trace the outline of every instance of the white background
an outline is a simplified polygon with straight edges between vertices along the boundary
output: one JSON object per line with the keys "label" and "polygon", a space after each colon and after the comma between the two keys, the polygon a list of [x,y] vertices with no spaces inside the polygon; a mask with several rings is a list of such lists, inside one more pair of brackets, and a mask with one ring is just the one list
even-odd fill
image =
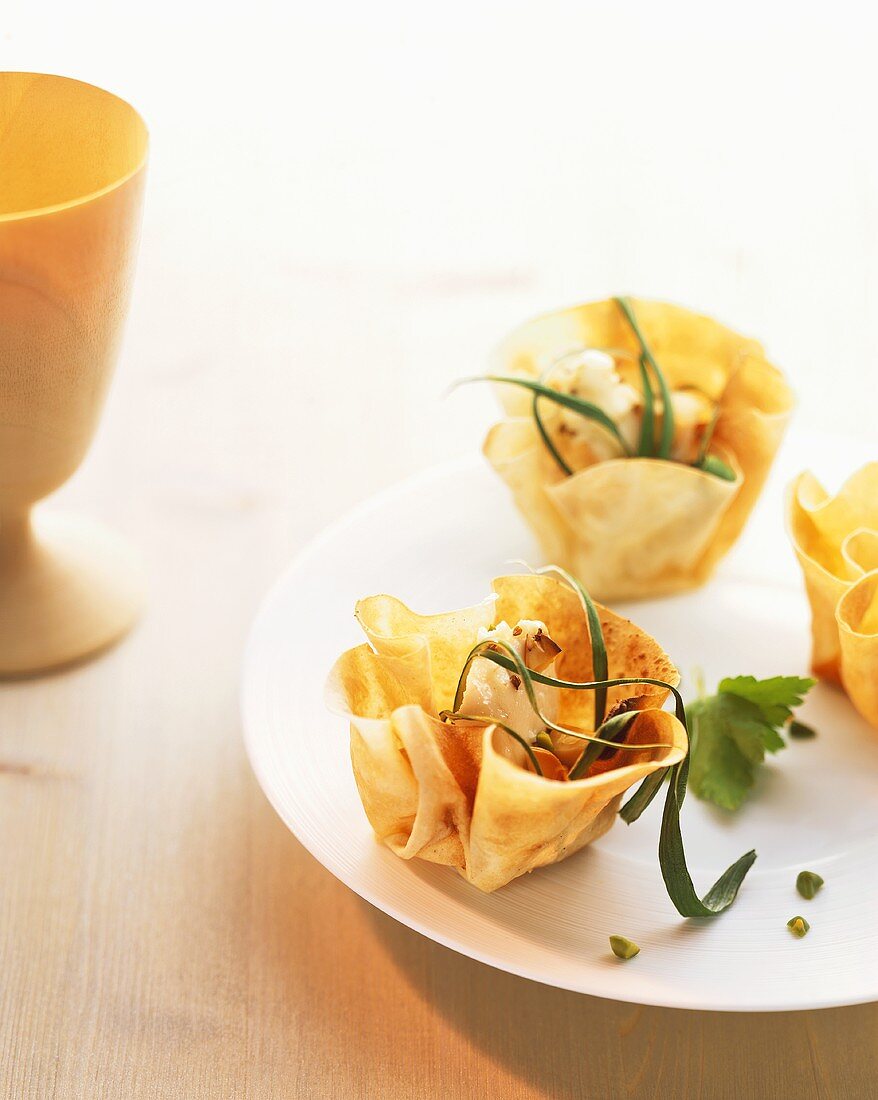
{"label": "white background", "polygon": [[413,470],[477,448],[493,413],[490,395],[472,388],[442,399],[449,381],[481,369],[486,352],[504,331],[536,310],[617,292],[666,297],[703,310],[761,339],[800,392],[799,423],[874,435],[878,237],[875,32],[864,8],[835,4],[825,14],[760,5],[442,3],[100,4],[66,1],[4,5],[0,21],[0,65],[74,75],[112,89],[138,106],[152,130],[151,169],[138,283],[122,362],[99,440],[76,482],[100,497],[106,465],[127,474],[132,500],[154,492],[209,506],[217,493],[283,507],[290,550],[355,500]]}

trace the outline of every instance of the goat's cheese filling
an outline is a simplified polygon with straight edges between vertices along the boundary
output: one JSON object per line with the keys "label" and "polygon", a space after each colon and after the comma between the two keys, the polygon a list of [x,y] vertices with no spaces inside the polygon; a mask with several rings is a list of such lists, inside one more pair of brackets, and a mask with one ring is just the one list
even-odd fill
{"label": "goat's cheese filling", "polygon": [[[518,674],[506,670],[487,658],[479,656],[473,661],[468,674],[464,695],[459,708],[459,713],[493,718],[511,728],[531,744],[546,727],[531,705],[525,685]],[[490,630],[482,628],[479,632],[478,641],[496,640],[512,647],[522,659],[526,667],[550,676],[555,676],[555,660],[561,651],[548,634],[544,623],[534,620],[520,620],[513,628],[503,620]],[[541,712],[551,721],[556,721],[558,713],[558,690],[534,682],[534,694]],[[504,738],[510,749],[509,756],[516,755],[515,749],[522,750],[509,738]]]}
{"label": "goat's cheese filling", "polygon": [[[629,447],[636,448],[639,437],[642,407],[641,396],[636,389],[621,378],[612,355],[598,349],[587,349],[576,355],[566,358],[553,373],[550,383],[554,388],[587,401],[599,407],[614,421]],[[586,444],[599,462],[622,455],[621,446],[605,428],[568,408],[560,411],[561,432],[572,438],[573,442]]]}
{"label": "goat's cheese filling", "polygon": [[[550,384],[557,390],[583,399],[601,408],[616,424],[629,449],[636,452],[642,424],[643,402],[640,392],[621,377],[613,356],[599,349],[586,349],[562,360],[552,374]],[[670,457],[675,461],[690,464],[697,462],[705,434],[713,416],[716,405],[698,390],[682,389],[671,393],[674,416],[674,433]],[[562,408],[559,413],[560,434],[566,437],[575,457],[584,458],[584,464],[620,457],[623,452],[619,442],[604,428],[572,410]],[[662,401],[657,395],[654,402],[656,439],[661,431]]]}

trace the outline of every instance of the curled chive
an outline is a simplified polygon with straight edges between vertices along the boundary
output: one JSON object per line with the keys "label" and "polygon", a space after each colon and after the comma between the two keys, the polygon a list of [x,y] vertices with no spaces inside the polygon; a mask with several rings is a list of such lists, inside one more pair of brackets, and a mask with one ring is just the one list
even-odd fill
{"label": "curled chive", "polygon": [[626,456],[631,457],[631,451],[616,424],[599,406],[578,397],[560,392],[542,382],[527,378],[508,375],[484,375],[461,379],[455,385],[481,381],[515,385],[529,390],[534,394],[547,399],[584,417],[597,423],[610,433],[620,446]]}
{"label": "curled chive", "polygon": [[[624,740],[629,728],[642,711],[632,711],[615,715],[608,719],[595,731],[598,736],[606,740],[617,742]],[[583,752],[569,772],[569,777],[572,781],[585,775],[593,762],[605,751],[599,743],[593,743],[586,746]]]}
{"label": "curled chive", "polygon": [[723,480],[732,482],[736,480],[736,475],[733,469],[715,455],[707,454],[696,465],[705,472],[713,475]]}
{"label": "curled chive", "polygon": [[[687,866],[680,825],[680,814],[688,781],[690,755],[689,751],[679,764],[650,773],[619,813],[629,825],[638,818],[652,801],[667,775],[669,783],[662,819],[658,853],[662,876],[669,896],[679,913],[686,917],[707,917],[718,915],[732,904],[745,877],[756,858],[755,850],[748,851],[726,870],[701,899],[696,893]],[[593,760],[603,746],[615,749],[643,749],[665,747],[665,745],[627,744],[621,738],[638,712],[626,712],[605,722],[591,736],[549,721],[542,713],[536,698],[534,683],[573,690],[605,690],[610,687],[647,684],[664,688],[674,695],[676,716],[689,737],[685,708],[679,689],[664,681],[648,677],[604,678],[586,682],[564,680],[531,670],[514,648],[501,641],[486,639],[471,650],[462,669],[455,694],[454,711],[458,710],[465,691],[467,676],[474,660],[480,655],[521,677],[532,709],[548,729],[585,740]],[[539,572],[555,572],[566,579],[580,595],[588,614],[589,605],[597,613],[585,589],[568,573],[550,565]],[[585,752],[569,775],[576,779],[588,768]],[[599,636],[603,645],[599,619],[591,642]]]}
{"label": "curled chive", "polygon": [[535,771],[542,777],[543,773],[538,760],[531,746],[525,738],[512,728],[493,717],[480,715],[465,715],[454,712],[442,711],[439,716],[442,721],[447,722],[466,721],[495,726],[501,729],[519,743],[524,749]]}
{"label": "curled chive", "polygon": [[611,935],[609,938],[610,945],[614,955],[618,958],[628,960],[636,956],[640,950],[639,946],[628,938],[617,935]]}
{"label": "curled chive", "polygon": [[[683,723],[685,709],[678,689],[666,682],[655,678],[641,677],[612,678],[599,681],[572,681],[549,676],[529,669],[529,673],[534,682],[548,686],[576,690],[588,690],[593,691],[601,687],[640,685],[651,685],[663,688],[671,692],[675,698],[675,715]],[[510,671],[517,671],[514,663],[500,653],[485,654],[496,663]]]}
{"label": "curled chive", "polygon": [[[670,460],[675,426],[672,398],[666,378],[654,357],[639,326],[629,299],[625,297],[618,297],[614,300],[631,328],[641,348],[641,375],[643,379],[645,402],[639,454],[653,453],[658,458]],[[694,465],[708,473],[728,481],[736,481],[736,475],[729,465],[707,452],[721,409],[716,405],[697,459]],[[648,379],[646,365],[650,367],[656,380],[663,406],[661,435],[657,449],[654,444],[648,453],[644,449],[646,439],[647,409],[651,423],[654,416],[652,405],[652,393],[647,406]],[[650,434],[654,430],[650,422]]]}
{"label": "curled chive", "polygon": [[567,463],[555,445],[540,413],[538,406],[541,394],[534,394],[532,405],[532,414],[539,434],[548,451],[565,476],[572,476],[573,470]]}
{"label": "curled chive", "polygon": [[[534,392],[532,403],[532,413],[537,429],[546,448],[565,476],[571,476],[574,472],[564,459],[555,445],[540,413],[539,406],[541,395]],[[544,372],[540,380],[543,384],[547,383],[548,377],[557,365],[557,362],[550,365],[548,369]]]}
{"label": "curled chive", "polygon": [[642,385],[644,406],[638,448],[638,455],[642,457],[653,457],[655,448],[654,431],[654,396],[645,358],[642,354],[639,359],[639,366]]}
{"label": "curled chive", "polygon": [[799,873],[796,880],[796,888],[799,894],[804,898],[808,900],[812,900],[824,884],[824,879],[819,875],[814,872],[805,870]]}
{"label": "curled chive", "polygon": [[[649,806],[664,782],[669,777],[666,770],[654,772],[645,778],[635,793],[620,809],[619,815],[625,823],[630,825],[636,821]],[[689,752],[691,752],[691,739]]]}
{"label": "curled chive", "polygon": [[[546,727],[556,732],[605,747],[637,750],[668,748],[665,743],[626,745],[553,722],[543,714],[537,700],[533,684],[537,679],[552,686],[563,686],[562,682],[535,672],[528,668],[516,650],[505,642],[495,639],[486,639],[475,646],[466,659],[455,694],[453,713],[458,714],[465,690],[467,678],[474,659],[483,657],[518,675],[523,682],[532,710]],[[602,686],[598,683],[591,688]],[[612,681],[606,681],[608,687]]]}
{"label": "curled chive", "polygon": [[[701,899],[696,893],[686,863],[679,818],[688,780],[689,753],[679,764],[651,773],[622,811],[623,819],[630,823],[637,819],[656,796],[667,772],[670,780],[663,813],[658,853],[662,876],[669,896],[678,912],[684,917],[710,917],[720,914],[733,903],[743,880],[756,858],[755,850],[748,851],[726,870]],[[456,696],[455,710],[459,704],[466,676],[473,660],[481,655],[508,670],[518,673],[527,687],[532,706],[541,720],[545,720],[536,704],[533,683],[579,690],[634,684],[650,684],[666,688],[674,694],[677,716],[688,733],[684,706],[679,691],[666,682],[651,678],[620,678],[594,682],[565,681],[528,670],[517,653],[503,643],[486,641],[476,646],[467,659]],[[643,749],[663,746],[618,744],[606,738],[590,736],[547,722],[550,728],[596,743],[622,749]],[[502,647],[511,652],[511,658],[498,648],[487,649],[488,646]]]}
{"label": "curled chive", "polygon": [[[592,678],[596,681],[605,680],[608,676],[608,658],[600,618],[595,604],[584,586],[568,571],[556,565],[550,565],[536,570],[539,575],[555,574],[574,590],[579,599],[587,618],[589,633],[589,641],[592,658]],[[606,687],[597,687],[594,694],[594,730],[598,729],[604,719],[606,709],[607,691]]]}
{"label": "curled chive", "polygon": [[726,870],[701,899],[697,896],[687,867],[680,825],[680,811],[685,796],[689,770],[689,753],[681,762],[671,768],[669,785],[664,808],[659,843],[659,857],[661,872],[670,898],[681,915],[688,917],[709,917],[721,913],[734,902],[743,879],[757,858],[755,850],[748,851]]}
{"label": "curled chive", "polygon": [[[638,818],[657,794],[667,774],[669,783],[662,820],[659,844],[659,859],[662,876],[669,896],[678,912],[685,917],[708,917],[720,914],[733,903],[743,880],[756,858],[755,850],[748,851],[726,870],[701,899],[697,896],[687,867],[679,817],[685,795],[689,771],[689,753],[679,764],[651,773],[622,810],[621,815],[629,824]],[[596,683],[563,681],[527,670],[534,682],[577,690],[593,690],[600,686],[616,686],[632,684],[649,684],[666,688],[674,694],[676,715],[688,734],[685,710],[679,690],[666,682],[651,678],[618,678]],[[515,671],[516,667],[501,652],[494,651],[483,654],[501,666]],[[613,746],[623,748],[648,747],[623,744]],[[602,742],[606,739],[594,737],[585,740]]]}
{"label": "curled chive", "polygon": [[[598,681],[572,681],[550,676],[527,668],[528,676],[533,682],[552,687],[574,690],[584,690],[593,691],[602,687],[608,687],[638,685],[651,685],[663,688],[671,693],[675,700],[675,715],[685,728],[685,708],[679,690],[669,683],[658,679],[646,677],[634,677],[614,678]],[[498,651],[476,654],[484,656],[508,671],[518,672],[518,665],[511,659]],[[488,639],[479,645],[496,645],[505,647],[505,643]],[[474,656],[470,653],[468,660]]]}
{"label": "curled chive", "polygon": [[[539,405],[542,395],[534,393],[532,404],[532,414],[539,434],[546,448],[557,465],[565,476],[572,476],[573,470],[566,461],[556,446],[540,412]],[[582,353],[582,349],[576,348],[562,355],[552,363],[543,373],[540,378],[540,383],[547,384],[552,372],[565,360]]]}
{"label": "curled chive", "polygon": [[670,459],[674,433],[674,417],[670,391],[664,375],[659,367],[639,326],[629,299],[625,296],[613,298],[631,328],[640,346],[642,360],[650,367],[655,378],[662,401],[663,408],[661,433],[655,457],[663,459]]}

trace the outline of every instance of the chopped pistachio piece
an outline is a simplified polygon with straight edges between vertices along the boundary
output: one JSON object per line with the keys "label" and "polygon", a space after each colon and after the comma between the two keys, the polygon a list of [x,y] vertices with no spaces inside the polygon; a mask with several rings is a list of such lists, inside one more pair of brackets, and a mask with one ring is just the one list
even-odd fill
{"label": "chopped pistachio piece", "polygon": [[808,900],[813,899],[816,894],[824,884],[824,879],[819,875],[814,872],[805,870],[799,873],[796,882],[796,888],[799,894],[804,898]]}
{"label": "chopped pistachio piece", "polygon": [[544,672],[561,652],[561,647],[546,633],[542,627],[538,627],[533,634],[528,633],[524,653],[526,665],[535,672]]}
{"label": "chopped pistachio piece", "polygon": [[796,937],[801,938],[805,936],[810,929],[810,924],[802,916],[795,916],[787,922],[787,926]]}
{"label": "chopped pistachio piece", "polygon": [[639,946],[629,939],[625,937],[612,934],[609,938],[611,948],[615,956],[621,959],[627,960],[632,958],[638,954],[640,950]]}
{"label": "chopped pistachio piece", "polygon": [[791,738],[798,740],[806,740],[815,738],[817,735],[815,730],[811,727],[794,719],[789,725],[788,731]]}

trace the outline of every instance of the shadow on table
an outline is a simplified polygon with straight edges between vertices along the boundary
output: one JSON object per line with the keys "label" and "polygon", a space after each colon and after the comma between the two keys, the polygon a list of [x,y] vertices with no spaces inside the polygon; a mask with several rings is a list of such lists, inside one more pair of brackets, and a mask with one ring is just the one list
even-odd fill
{"label": "shadow on table", "polygon": [[707,1013],[636,1006],[555,989],[493,969],[440,946],[391,919],[345,888],[303,850],[258,794],[255,784],[251,835],[238,838],[255,864],[241,901],[249,922],[248,982],[254,993],[249,1027],[258,1042],[250,1073],[268,1089],[288,1087],[293,1075],[322,1092],[300,1094],[353,1098],[505,1097],[592,1100],[620,1097],[800,1100],[859,1100],[873,1095],[878,1072],[878,1005],[786,1014]]}
{"label": "shadow on table", "polygon": [[866,1084],[878,1069],[875,1036],[878,1031],[878,1005],[793,1013],[715,1013],[646,1007],[590,997],[541,985],[494,969],[433,943],[362,902],[376,937],[409,984],[465,1038],[545,1097],[745,1097],[756,1100],[760,1097],[867,1097]]}

